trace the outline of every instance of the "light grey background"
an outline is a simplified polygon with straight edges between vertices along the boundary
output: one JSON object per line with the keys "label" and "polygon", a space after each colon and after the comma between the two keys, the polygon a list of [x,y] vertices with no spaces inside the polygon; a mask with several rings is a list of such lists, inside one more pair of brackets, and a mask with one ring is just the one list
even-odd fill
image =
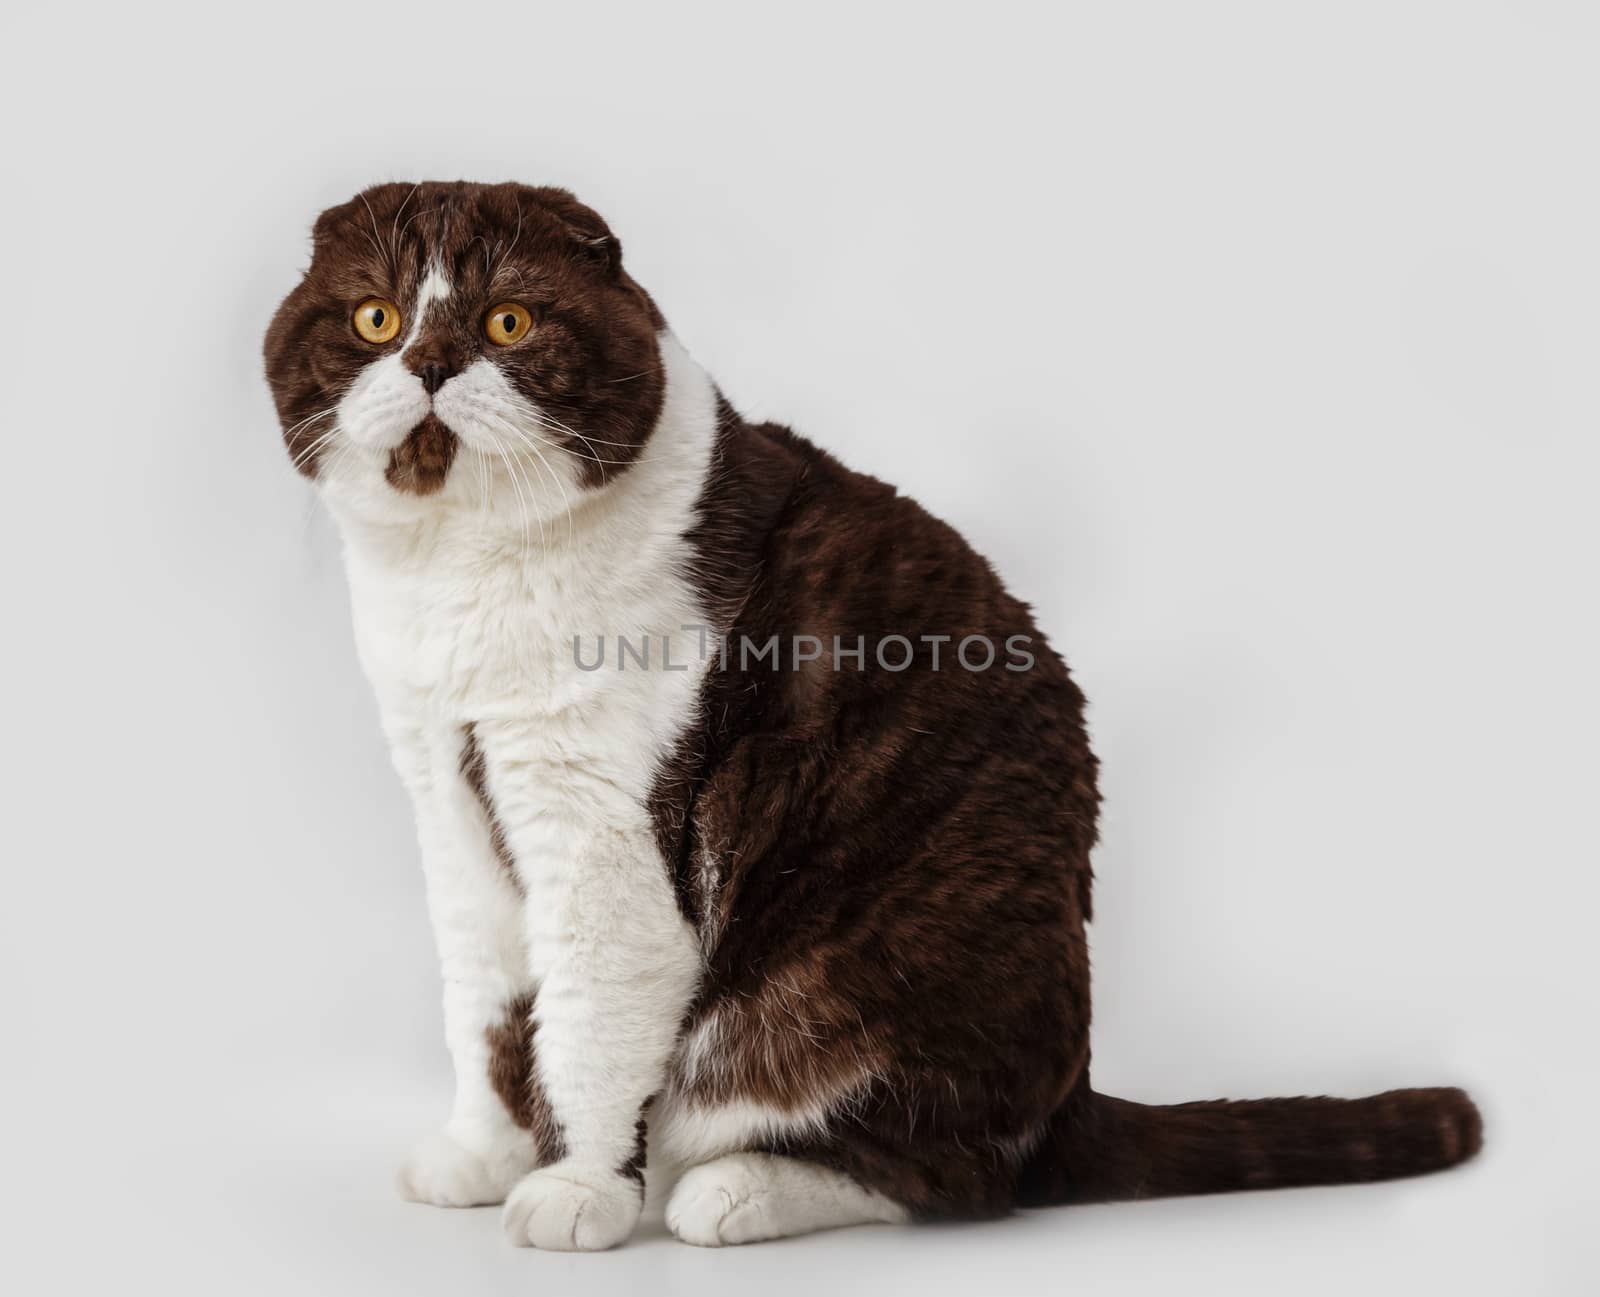
{"label": "light grey background", "polygon": [[[963,7],[406,4],[13,8],[5,22],[4,361],[5,761],[0,1285],[13,1292],[401,1293],[902,1291],[1576,1293],[1592,1283],[1595,1186],[1595,490],[1600,332],[1600,20],[1587,2],[1122,3]],[[1094,939],[1098,1084],[1149,1101],[1466,1083],[1488,1116],[1486,1155],[1454,1175],[1384,1186],[1049,1212],[981,1227],[849,1232],[716,1255],[649,1236],[610,1256],[572,1258],[509,1250],[492,1211],[447,1214],[398,1202],[390,1171],[445,1112],[448,1078],[415,846],[353,653],[332,530],[286,462],[258,368],[260,333],[304,262],[313,215],[371,181],[428,176],[563,182],[601,209],[680,334],[749,415],[783,419],[957,523],[1032,602],[1089,693],[1107,800]]]}

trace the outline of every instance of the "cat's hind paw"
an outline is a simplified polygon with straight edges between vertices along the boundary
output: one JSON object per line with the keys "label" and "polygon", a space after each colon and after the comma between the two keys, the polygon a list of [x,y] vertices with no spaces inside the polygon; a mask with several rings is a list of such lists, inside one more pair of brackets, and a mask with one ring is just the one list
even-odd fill
{"label": "cat's hind paw", "polygon": [[670,1231],[681,1241],[705,1248],[749,1242],[779,1234],[764,1219],[764,1185],[751,1173],[744,1159],[730,1157],[689,1170],[674,1190],[666,1208],[666,1222]]}
{"label": "cat's hind paw", "polygon": [[668,1229],[681,1241],[705,1248],[747,1243],[856,1224],[905,1221],[906,1209],[835,1170],[795,1159],[758,1153],[733,1154],[692,1168],[684,1174],[670,1196],[664,1215]]}

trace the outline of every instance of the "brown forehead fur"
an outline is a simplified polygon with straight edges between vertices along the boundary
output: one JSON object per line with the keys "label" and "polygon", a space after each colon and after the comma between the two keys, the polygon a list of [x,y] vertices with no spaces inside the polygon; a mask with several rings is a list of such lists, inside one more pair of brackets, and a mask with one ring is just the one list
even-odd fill
{"label": "brown forehead fur", "polygon": [[[455,373],[488,354],[515,387],[548,417],[540,435],[576,456],[588,485],[599,485],[633,462],[659,414],[663,387],[656,337],[664,321],[647,295],[622,269],[620,244],[600,217],[564,190],[520,184],[427,183],[379,185],[320,215],[313,229],[313,263],[275,315],[265,343],[266,368],[289,450],[301,472],[315,477],[330,411],[368,363],[403,348],[403,361],[414,370],[436,363]],[[357,335],[352,319],[361,302],[374,297],[390,300],[401,310],[402,330],[392,342],[376,346]],[[486,313],[506,301],[524,305],[536,321],[528,337],[512,347],[496,347],[483,336]],[[432,431],[419,424],[417,445],[403,467],[408,481],[416,472],[444,473],[451,456]],[[423,333],[408,345],[420,285],[433,266],[451,282],[450,297],[430,308]]]}

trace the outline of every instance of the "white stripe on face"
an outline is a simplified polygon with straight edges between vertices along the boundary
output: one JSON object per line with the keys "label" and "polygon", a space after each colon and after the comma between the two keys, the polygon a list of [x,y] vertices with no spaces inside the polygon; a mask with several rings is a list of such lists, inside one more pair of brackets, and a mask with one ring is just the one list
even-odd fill
{"label": "white stripe on face", "polygon": [[430,411],[432,403],[420,379],[405,366],[404,356],[421,335],[431,306],[449,299],[453,287],[441,267],[431,263],[417,291],[410,330],[400,350],[381,357],[363,369],[339,403],[339,423],[352,443],[382,450],[398,445]]}
{"label": "white stripe on face", "polygon": [[430,306],[434,303],[448,300],[452,291],[452,284],[437,262],[430,264],[417,292],[412,328],[402,349],[402,353],[414,343],[420,335]]}

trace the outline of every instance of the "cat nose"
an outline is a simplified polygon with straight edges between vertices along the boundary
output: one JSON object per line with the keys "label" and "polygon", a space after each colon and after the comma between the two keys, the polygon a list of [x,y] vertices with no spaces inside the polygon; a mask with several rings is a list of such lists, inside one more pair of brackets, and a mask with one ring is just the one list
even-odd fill
{"label": "cat nose", "polygon": [[457,374],[466,359],[447,337],[437,336],[422,340],[402,356],[403,365],[419,378],[427,394],[431,397],[437,393],[444,383]]}
{"label": "cat nose", "polygon": [[436,362],[431,362],[423,365],[417,372],[427,393],[431,396],[455,373],[454,369],[448,365]]}

